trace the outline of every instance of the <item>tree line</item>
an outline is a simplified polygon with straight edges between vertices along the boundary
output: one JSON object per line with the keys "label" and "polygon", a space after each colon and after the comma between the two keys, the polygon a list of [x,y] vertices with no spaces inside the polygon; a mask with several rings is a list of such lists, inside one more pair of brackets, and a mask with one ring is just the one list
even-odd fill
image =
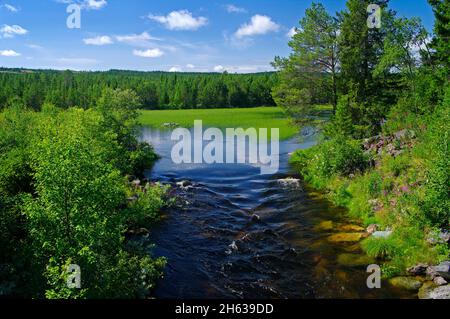
{"label": "tree line", "polygon": [[86,109],[95,104],[100,97],[105,88],[134,90],[140,99],[142,109],[176,109],[274,106],[275,102],[272,98],[271,91],[277,79],[276,73],[243,74],[189,73],[142,72],[112,70],[107,72],[85,72],[41,70],[7,69],[2,68],[0,72],[0,108],[16,103],[20,103],[35,110],[39,110],[43,104],[49,103],[61,108],[67,108],[76,106]]}

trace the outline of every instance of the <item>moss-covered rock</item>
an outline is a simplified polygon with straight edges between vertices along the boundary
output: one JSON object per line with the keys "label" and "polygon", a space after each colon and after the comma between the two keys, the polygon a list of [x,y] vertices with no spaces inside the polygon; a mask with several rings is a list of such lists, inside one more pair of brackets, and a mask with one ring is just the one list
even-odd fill
{"label": "moss-covered rock", "polygon": [[413,277],[401,276],[403,277],[396,277],[389,279],[389,283],[393,286],[399,288],[408,290],[413,291],[417,291],[421,288],[422,284],[423,283]]}

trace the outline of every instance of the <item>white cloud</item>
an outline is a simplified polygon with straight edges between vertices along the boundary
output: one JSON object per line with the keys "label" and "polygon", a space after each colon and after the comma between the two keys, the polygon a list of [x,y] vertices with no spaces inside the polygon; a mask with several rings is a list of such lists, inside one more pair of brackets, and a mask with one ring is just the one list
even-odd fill
{"label": "white cloud", "polygon": [[250,37],[256,35],[261,35],[266,34],[270,32],[275,32],[279,30],[280,26],[274,22],[272,20],[270,17],[262,15],[254,15],[251,19],[250,23],[243,24],[236,32],[235,35],[237,38]]}
{"label": "white cloud", "polygon": [[225,71],[225,69],[222,65],[218,65],[216,66],[212,69],[216,72],[221,72]]}
{"label": "white cloud", "polygon": [[86,0],[84,4],[86,8],[96,10],[98,10],[106,6],[107,5],[107,1],[105,0]]}
{"label": "white cloud", "polygon": [[83,41],[86,45],[90,45],[101,46],[106,45],[113,44],[113,40],[108,36],[97,36],[99,37],[89,38],[83,39]]}
{"label": "white cloud", "polygon": [[136,56],[147,58],[154,58],[161,57],[165,53],[158,48],[155,49],[141,50],[134,50],[133,53]]}
{"label": "white cloud", "polygon": [[240,7],[238,7],[232,4],[228,4],[227,6],[226,4],[226,8],[227,12],[232,13],[244,13],[248,11],[244,8]]}
{"label": "white cloud", "polygon": [[286,35],[288,38],[292,38],[296,33],[297,35],[297,31],[296,27],[292,27],[288,32]]}
{"label": "white cloud", "polygon": [[0,7],[3,7],[9,11],[15,13],[19,11],[19,9],[9,4],[5,4],[2,6]]}
{"label": "white cloud", "polygon": [[147,42],[151,40],[156,40],[158,41],[162,39],[160,39],[152,36],[146,32],[139,34],[121,35],[117,35],[116,38],[117,41],[133,45],[137,45],[149,43]]}
{"label": "white cloud", "polygon": [[0,30],[1,35],[5,38],[12,38],[16,35],[24,35],[28,33],[28,30],[25,29],[18,25],[11,25],[13,26],[7,25],[3,25],[3,26]]}
{"label": "white cloud", "polygon": [[182,69],[179,67],[175,66],[171,68],[170,67],[169,72],[182,72]]}
{"label": "white cloud", "polygon": [[57,2],[65,4],[78,4],[82,9],[93,10],[97,10],[101,9],[107,5],[107,1],[105,0],[54,0]]}
{"label": "white cloud", "polygon": [[193,17],[192,13],[187,10],[181,10],[177,11],[173,11],[166,16],[156,16],[151,14],[147,17],[150,19],[158,22],[164,25],[167,29],[172,30],[196,30],[201,27],[206,25],[208,23],[208,19],[204,17]]}
{"label": "white cloud", "polygon": [[17,51],[11,50],[0,50],[0,56],[9,57],[16,57],[21,55],[22,54],[15,52]]}
{"label": "white cloud", "polygon": [[192,64],[188,64],[187,63],[186,68],[190,69],[194,69],[195,67],[196,66]]}

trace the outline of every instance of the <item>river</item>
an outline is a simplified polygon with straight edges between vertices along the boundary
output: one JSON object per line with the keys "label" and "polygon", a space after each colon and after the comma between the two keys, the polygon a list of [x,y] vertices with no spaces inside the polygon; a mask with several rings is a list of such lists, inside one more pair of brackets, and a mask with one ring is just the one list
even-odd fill
{"label": "river", "polygon": [[[141,241],[155,244],[155,248],[149,247],[151,254],[168,258],[164,278],[159,281],[155,294],[156,298],[381,298],[412,297],[402,291],[397,291],[383,282],[381,289],[369,289],[365,283],[368,275],[364,262],[350,264],[338,262],[340,256],[364,256],[358,243],[333,243],[327,240],[337,227],[349,224],[344,210],[333,206],[318,193],[308,189],[304,184],[299,187],[282,187],[277,180],[297,176],[288,163],[289,153],[301,148],[308,148],[316,143],[317,137],[311,129],[306,129],[301,135],[280,143],[280,171],[274,175],[261,175],[259,166],[243,164],[173,164],[170,154],[174,143],[170,139],[170,132],[144,128],[142,132],[142,139],[152,144],[161,158],[146,174],[148,179],[174,185],[177,204],[165,211],[162,221],[152,228],[151,236]],[[333,228],[323,230],[316,227],[323,221],[332,222]],[[193,184],[185,188],[176,187],[176,182],[189,181]]]}

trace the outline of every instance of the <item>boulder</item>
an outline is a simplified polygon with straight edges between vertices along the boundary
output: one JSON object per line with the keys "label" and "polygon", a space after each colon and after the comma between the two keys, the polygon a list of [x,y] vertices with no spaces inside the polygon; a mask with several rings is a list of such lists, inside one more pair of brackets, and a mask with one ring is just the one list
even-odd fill
{"label": "boulder", "polygon": [[424,264],[422,263],[415,266],[411,267],[407,269],[407,272],[413,275],[423,275],[426,273],[428,266],[428,264]]}
{"label": "boulder", "polygon": [[369,225],[366,229],[366,232],[370,234],[372,234],[378,230],[378,225],[374,224]]}
{"label": "boulder", "polygon": [[435,277],[433,281],[435,285],[439,286],[446,285],[448,283],[443,277],[437,276],[439,277]]}
{"label": "boulder", "polygon": [[433,284],[427,286],[427,288],[420,291],[419,292],[419,298],[422,299],[450,299],[450,285],[446,284],[448,285],[433,288]]}
{"label": "boulder", "polygon": [[420,281],[412,277],[400,276],[402,277],[396,277],[389,279],[389,283],[393,286],[399,288],[412,291],[417,291],[421,288],[422,284]]}
{"label": "boulder", "polygon": [[431,266],[427,268],[427,275],[430,275],[430,277],[434,277],[433,278],[438,276],[442,277],[447,280],[450,280],[450,261],[445,261],[436,266]]}

